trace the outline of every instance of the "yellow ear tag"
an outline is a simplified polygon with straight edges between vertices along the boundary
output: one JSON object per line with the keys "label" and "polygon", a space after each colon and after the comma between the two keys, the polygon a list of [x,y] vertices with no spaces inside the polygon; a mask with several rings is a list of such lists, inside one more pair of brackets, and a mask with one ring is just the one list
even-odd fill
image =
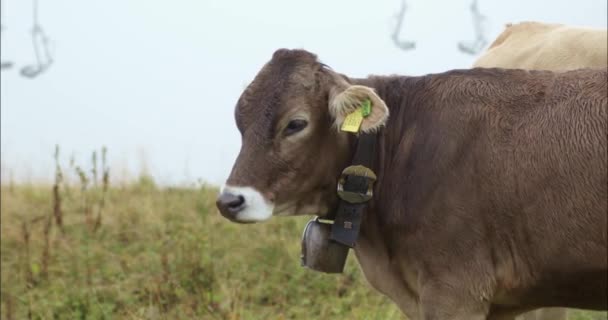
{"label": "yellow ear tag", "polygon": [[363,120],[363,116],[361,110],[362,109],[358,109],[353,112],[345,117],[344,121],[341,127],[341,131],[348,132],[356,133],[360,131],[359,130]]}
{"label": "yellow ear tag", "polygon": [[346,116],[343,123],[341,127],[341,131],[354,133],[358,133],[361,125],[365,116],[366,118],[370,113],[371,107],[371,103],[369,100],[365,100],[362,104],[362,106],[358,108],[353,112]]}

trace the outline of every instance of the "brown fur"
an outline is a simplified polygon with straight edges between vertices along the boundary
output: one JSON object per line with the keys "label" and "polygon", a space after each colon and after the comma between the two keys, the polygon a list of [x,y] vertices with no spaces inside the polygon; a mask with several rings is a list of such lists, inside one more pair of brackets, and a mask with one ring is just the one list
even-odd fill
{"label": "brown fur", "polygon": [[[378,153],[374,170],[378,176],[374,197],[365,213],[360,236],[354,251],[371,285],[390,297],[413,320],[512,319],[515,315],[538,307],[558,306],[607,310],[607,203],[608,199],[607,142],[608,91],[607,70],[583,70],[561,73],[534,71],[490,69],[458,70],[418,77],[371,77],[364,79],[350,79],[323,67],[313,54],[300,50],[278,50],[237,103],[236,120],[243,137],[243,146],[229,179],[229,184],[253,186],[272,197],[277,206],[294,202],[292,214],[307,213],[296,210],[313,198],[317,210],[331,210],[336,204],[335,186],[342,168],[348,165],[353,149],[353,138],[331,129],[334,121],[329,113],[330,91],[346,87],[337,80],[374,89],[390,110],[388,121],[378,134]],[[308,114],[310,126],[298,135],[283,137],[278,124],[287,121],[294,110]]]}
{"label": "brown fur", "polygon": [[[608,37],[605,30],[575,27],[556,24],[549,24],[537,22],[523,22],[518,24],[507,24],[505,29],[490,46],[485,54],[475,62],[474,66],[487,68],[497,67],[528,69],[566,70],[589,67],[600,67],[608,65],[608,57],[606,49],[606,44]],[[528,313],[517,320],[567,320],[567,309],[552,308]]]}

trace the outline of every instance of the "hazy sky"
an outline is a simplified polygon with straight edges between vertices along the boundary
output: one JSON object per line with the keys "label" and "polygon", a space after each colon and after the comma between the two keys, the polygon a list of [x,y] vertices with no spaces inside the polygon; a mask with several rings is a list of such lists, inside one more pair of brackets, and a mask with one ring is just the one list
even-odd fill
{"label": "hazy sky", "polygon": [[[475,58],[457,51],[457,41],[472,39],[474,35],[468,0],[409,0],[402,33],[404,37],[417,42],[417,50],[405,52],[395,47],[390,38],[394,17],[400,6],[400,0],[372,1],[335,0],[331,1],[241,0],[107,1],[40,0],[40,21],[52,39],[55,63],[46,73],[33,80],[19,76],[19,68],[34,61],[29,31],[31,27],[31,2],[26,0],[3,0],[2,60],[12,60],[17,66],[1,73],[1,138],[3,179],[10,170],[19,179],[51,179],[54,144],[61,145],[65,162],[73,154],[79,163],[87,162],[93,149],[107,145],[114,174],[120,175],[125,171],[135,175],[144,164],[161,183],[181,183],[201,178],[212,183],[222,183],[229,172],[240,146],[240,138],[233,119],[233,108],[240,93],[277,48],[303,48],[318,54],[321,60],[339,72],[352,76],[395,73],[415,75],[469,67]],[[507,22],[534,20],[605,28],[607,23],[607,0],[537,0],[479,1],[480,10],[487,16],[488,36],[492,40]]]}

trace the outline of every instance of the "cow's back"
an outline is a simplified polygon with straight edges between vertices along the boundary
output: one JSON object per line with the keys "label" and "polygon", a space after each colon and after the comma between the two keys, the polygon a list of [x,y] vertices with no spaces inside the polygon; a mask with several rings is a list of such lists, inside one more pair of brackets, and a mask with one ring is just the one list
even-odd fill
{"label": "cow's back", "polygon": [[[587,69],[561,73],[515,70],[496,70],[503,79],[488,80],[487,87],[504,85],[501,94],[481,91],[479,98],[486,100],[479,107],[484,120],[480,123],[482,135],[470,152],[477,153],[476,159],[488,161],[478,163],[477,171],[484,195],[480,197],[480,209],[493,208],[496,219],[488,229],[494,229],[496,239],[509,239],[502,249],[515,254],[518,267],[504,269],[503,278],[506,284],[511,281],[526,283],[529,288],[519,292],[525,301],[539,304],[574,305],[581,307],[606,306],[606,289],[608,267],[607,254],[608,175],[607,160],[608,76],[606,70]],[[515,283],[513,291],[520,290]],[[505,88],[512,88],[512,94]]]}
{"label": "cow's back", "polygon": [[[492,288],[493,303],[500,305],[518,305],[533,308],[547,306],[606,308],[607,239],[606,230],[607,219],[608,179],[607,157],[608,107],[607,70],[586,69],[559,73],[540,71],[493,69],[471,69],[394,82],[410,90],[400,99],[392,86],[378,91],[392,108],[385,134],[387,142],[380,145],[384,159],[392,159],[380,172],[376,215],[380,223],[400,232],[383,232],[387,243],[399,244],[409,268],[434,276],[445,271],[445,266],[451,266],[449,274],[493,275],[480,281]],[[399,99],[409,102],[397,109]],[[410,135],[402,128],[411,128],[411,139],[404,141]]]}
{"label": "cow's back", "polygon": [[607,66],[607,44],[606,39],[608,35],[606,29],[597,29],[568,26],[557,24],[547,24],[536,22],[525,22],[513,25],[507,25],[506,29],[500,34],[485,53],[474,63],[474,67],[489,67],[553,70],[557,71],[584,68],[599,68]]}
{"label": "cow's back", "polygon": [[571,291],[560,297],[551,297],[563,303],[580,303],[583,308],[588,300],[598,299],[591,304],[606,304],[607,262],[607,204],[608,198],[607,139],[608,96],[606,70],[595,72],[589,70],[557,74],[555,81],[544,90],[539,88],[539,102],[535,109],[512,123],[511,156],[505,155],[510,161],[510,168],[519,172],[504,171],[502,177],[506,182],[504,187],[511,188],[510,196],[513,202],[504,207],[521,213],[513,223],[526,231],[520,233],[519,246],[524,249],[522,259],[530,259],[530,278],[537,282],[538,287],[528,293],[528,301],[542,296],[557,295],[567,287]]}

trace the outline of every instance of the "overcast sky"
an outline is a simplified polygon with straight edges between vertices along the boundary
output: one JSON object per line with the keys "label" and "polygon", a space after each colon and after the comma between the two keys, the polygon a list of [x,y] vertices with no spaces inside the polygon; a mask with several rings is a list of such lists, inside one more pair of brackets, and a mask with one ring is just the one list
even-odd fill
{"label": "overcast sky", "polygon": [[[457,42],[474,38],[469,0],[409,0],[402,32],[403,37],[416,42],[417,49],[405,52],[395,47],[390,38],[394,17],[400,6],[400,0],[371,1],[335,0],[331,1],[241,0],[106,1],[40,0],[40,21],[53,43],[55,62],[47,72],[32,80],[20,77],[18,69],[34,61],[30,37],[32,2],[25,0],[3,0],[2,59],[15,62],[13,69],[1,73],[1,137],[3,178],[11,171],[17,179],[51,180],[54,144],[61,145],[65,163],[72,153],[79,163],[87,162],[93,149],[107,145],[114,175],[137,174],[143,165],[162,183],[182,183],[201,179],[216,184],[223,183],[240,148],[240,138],[233,119],[234,105],[242,90],[277,48],[303,48],[313,52],[334,69],[350,76],[365,76],[371,74],[397,74],[416,75],[469,67],[476,58],[457,51]],[[479,0],[480,11],[487,17],[488,37],[492,40],[507,22],[534,20],[605,28],[607,23],[607,0],[529,0],[489,1]]]}

